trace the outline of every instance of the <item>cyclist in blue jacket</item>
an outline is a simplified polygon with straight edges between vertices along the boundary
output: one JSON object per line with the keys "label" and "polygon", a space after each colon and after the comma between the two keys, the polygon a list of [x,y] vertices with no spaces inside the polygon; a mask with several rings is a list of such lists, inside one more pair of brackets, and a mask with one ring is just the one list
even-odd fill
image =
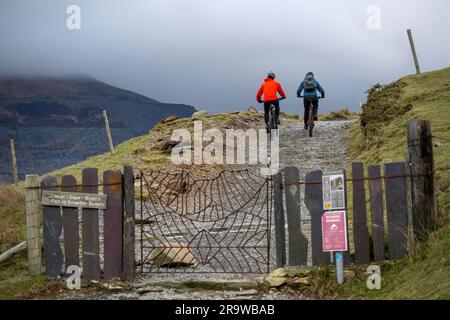
{"label": "cyclist in blue jacket", "polygon": [[325,97],[325,91],[317,80],[315,80],[313,71],[306,74],[305,78],[302,82],[298,88],[297,92],[297,96],[300,98],[302,91],[304,91],[304,120],[305,130],[309,129],[308,128],[309,106],[312,101],[314,109],[314,117],[316,121],[318,120],[317,116],[318,112],[318,107],[319,107],[318,103],[319,101],[317,93],[319,91],[324,99]]}

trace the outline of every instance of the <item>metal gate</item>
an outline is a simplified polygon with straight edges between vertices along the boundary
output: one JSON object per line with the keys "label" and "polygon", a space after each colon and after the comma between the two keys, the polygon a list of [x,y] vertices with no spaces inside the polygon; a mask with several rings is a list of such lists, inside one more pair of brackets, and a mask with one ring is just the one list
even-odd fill
{"label": "metal gate", "polygon": [[271,178],[262,177],[248,170],[240,171],[223,171],[214,179],[197,180],[187,171],[176,174],[154,171],[140,174],[140,188],[138,209],[140,213],[140,226],[137,237],[140,249],[138,265],[142,273],[268,273],[270,268],[271,221],[272,211],[272,191],[273,187]]}

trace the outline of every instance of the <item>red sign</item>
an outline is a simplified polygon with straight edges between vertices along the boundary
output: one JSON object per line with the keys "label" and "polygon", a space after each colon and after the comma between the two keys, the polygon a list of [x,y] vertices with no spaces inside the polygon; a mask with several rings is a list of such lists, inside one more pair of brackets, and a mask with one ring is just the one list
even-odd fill
{"label": "red sign", "polygon": [[323,252],[344,252],[348,250],[347,228],[346,217],[346,211],[336,211],[334,212],[325,212],[322,217],[322,234]]}

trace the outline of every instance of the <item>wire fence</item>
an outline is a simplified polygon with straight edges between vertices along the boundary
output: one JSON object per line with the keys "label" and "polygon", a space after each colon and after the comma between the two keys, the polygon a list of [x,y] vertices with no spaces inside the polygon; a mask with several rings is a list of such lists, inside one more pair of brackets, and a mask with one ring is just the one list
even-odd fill
{"label": "wire fence", "polygon": [[79,162],[90,157],[109,151],[108,142],[101,114],[89,122],[79,127],[69,128],[50,127],[22,128],[16,128],[5,133],[0,141],[0,156],[1,160],[0,171],[0,184],[9,184],[14,182],[14,175],[12,151],[10,139],[14,139],[15,152],[17,164],[18,179],[23,180],[26,174],[37,174],[42,175]]}

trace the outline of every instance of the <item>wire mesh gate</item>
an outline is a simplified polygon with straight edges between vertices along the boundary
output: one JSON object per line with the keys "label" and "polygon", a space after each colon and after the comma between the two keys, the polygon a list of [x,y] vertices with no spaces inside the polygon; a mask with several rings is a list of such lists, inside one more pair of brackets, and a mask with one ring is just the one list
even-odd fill
{"label": "wire mesh gate", "polygon": [[138,265],[142,273],[268,273],[270,268],[270,255],[272,208],[272,193],[273,187],[271,178],[262,177],[248,170],[240,171],[223,171],[214,179],[197,180],[187,171],[176,174],[155,171],[140,174],[140,188],[138,207],[140,218],[137,240],[140,248]]}

